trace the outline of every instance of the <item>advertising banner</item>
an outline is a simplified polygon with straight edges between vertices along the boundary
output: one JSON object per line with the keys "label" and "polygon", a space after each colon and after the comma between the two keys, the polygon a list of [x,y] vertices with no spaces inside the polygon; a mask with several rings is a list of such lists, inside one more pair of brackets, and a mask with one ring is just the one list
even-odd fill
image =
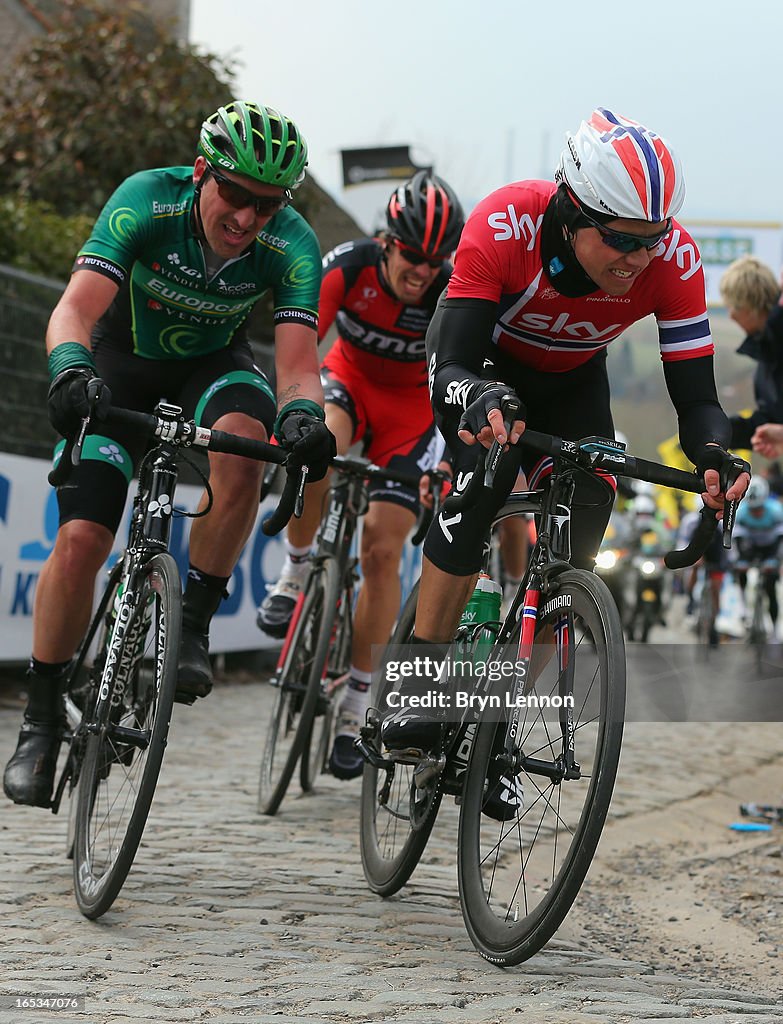
{"label": "advertising banner", "polygon": [[345,150],[341,151],[344,187],[348,187],[374,181],[395,180],[407,180],[418,170],[424,169],[430,171],[432,167],[422,167],[414,163],[410,155],[408,146],[387,146]]}
{"label": "advertising banner", "polygon": [[708,307],[722,306],[719,285],[720,279],[729,264],[743,255],[753,255],[764,261],[772,270],[776,277],[780,275],[783,258],[783,224],[775,222],[765,223],[694,220],[683,222],[699,248],[704,271]]}
{"label": "advertising banner", "polygon": [[[35,590],[42,565],[50,553],[56,536],[58,517],[55,492],[47,483],[48,462],[0,452],[0,661],[25,661],[30,655],[32,640],[32,615]],[[269,498],[261,505],[254,530],[242,553],[229,584],[229,597],[223,601],[210,629],[210,648],[213,653],[254,650],[278,646],[281,642],[267,637],[256,626],[256,608],[266,595],[267,585],[276,581],[284,559],[284,533],[269,539],[260,528],[263,518],[274,506],[277,498]],[[170,546],[184,579],[188,565],[187,545],[191,520],[177,515],[174,519]],[[405,594],[419,574],[420,552],[408,543],[403,554],[402,571],[403,589]],[[189,511],[196,509],[202,490],[199,486],[179,485],[174,506]],[[127,534],[131,503],[129,496],[115,548],[107,563],[108,568],[118,558]]]}

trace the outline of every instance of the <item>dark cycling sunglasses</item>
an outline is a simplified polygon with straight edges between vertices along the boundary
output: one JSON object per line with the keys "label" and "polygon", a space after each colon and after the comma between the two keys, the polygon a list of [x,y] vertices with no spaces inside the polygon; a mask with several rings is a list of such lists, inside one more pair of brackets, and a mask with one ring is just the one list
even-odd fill
{"label": "dark cycling sunglasses", "polygon": [[220,198],[235,209],[242,209],[253,206],[257,216],[271,216],[278,212],[289,203],[291,197],[288,191],[279,197],[259,197],[235,182],[209,167],[208,172],[215,181]]}
{"label": "dark cycling sunglasses", "polygon": [[418,266],[426,262],[431,269],[438,269],[443,266],[444,258],[430,258],[419,252],[406,246],[397,239],[394,239],[394,245],[400,252],[403,258],[409,263],[414,266]]}
{"label": "dark cycling sunglasses", "polygon": [[671,218],[667,219],[664,229],[656,235],[644,237],[612,230],[593,219],[580,208],[580,214],[600,233],[603,243],[623,253],[629,253],[644,249],[650,251],[655,249],[670,232],[672,224]]}

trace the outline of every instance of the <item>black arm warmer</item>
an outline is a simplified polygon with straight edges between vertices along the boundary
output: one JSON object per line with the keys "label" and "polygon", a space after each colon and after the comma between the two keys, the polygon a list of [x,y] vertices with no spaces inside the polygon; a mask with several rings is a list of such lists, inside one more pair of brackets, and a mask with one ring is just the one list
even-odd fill
{"label": "black arm warmer", "polygon": [[426,345],[433,405],[440,414],[454,414],[458,409],[464,411],[486,380],[480,377],[485,358],[489,355],[489,344],[497,314],[497,304],[491,301],[476,299],[451,299],[441,298],[427,332]]}
{"label": "black arm warmer", "polygon": [[712,355],[696,358],[664,363],[664,374],[668,391],[678,416],[680,443],[684,453],[694,464],[698,464],[704,445],[713,441],[725,449],[730,445],[732,432],[730,423],[720,404],[715,385]]}

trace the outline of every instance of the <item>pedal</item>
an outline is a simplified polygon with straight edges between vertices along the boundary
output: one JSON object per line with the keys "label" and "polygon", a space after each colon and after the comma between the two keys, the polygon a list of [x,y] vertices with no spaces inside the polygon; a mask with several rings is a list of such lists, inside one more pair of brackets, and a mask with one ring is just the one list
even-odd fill
{"label": "pedal", "polygon": [[414,785],[419,789],[423,789],[435,778],[441,774],[445,767],[446,761],[445,755],[442,754],[438,757],[427,757],[419,761],[414,769],[413,776]]}

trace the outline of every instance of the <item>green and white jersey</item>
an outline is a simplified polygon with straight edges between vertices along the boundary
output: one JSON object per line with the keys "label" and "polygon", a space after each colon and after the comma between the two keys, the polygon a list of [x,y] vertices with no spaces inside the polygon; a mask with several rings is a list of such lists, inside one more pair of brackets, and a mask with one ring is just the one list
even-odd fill
{"label": "green and white jersey", "polygon": [[317,328],[321,259],[317,238],[307,222],[294,210],[287,206],[269,220],[246,253],[226,263],[210,277],[200,243],[193,233],[191,213],[194,195],[192,167],[174,167],[137,172],[120,185],[107,202],[74,265],[74,271],[88,268],[117,282],[121,290],[93,332],[93,344],[100,343],[152,359],[185,359],[204,355],[228,346],[255,303],[269,288],[273,293],[275,323],[294,322]]}

